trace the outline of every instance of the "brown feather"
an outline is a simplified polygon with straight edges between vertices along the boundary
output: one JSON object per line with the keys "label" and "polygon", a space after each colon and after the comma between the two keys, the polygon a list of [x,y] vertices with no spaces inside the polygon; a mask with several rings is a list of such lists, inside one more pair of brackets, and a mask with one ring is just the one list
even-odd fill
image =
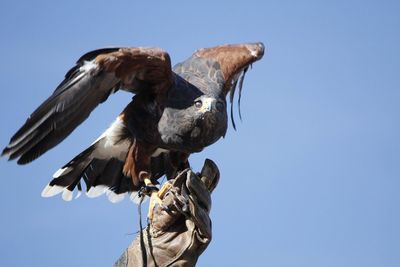
{"label": "brown feather", "polygon": [[172,82],[171,61],[168,53],[161,49],[157,48],[122,48],[115,52],[100,55],[96,57],[96,61],[106,72],[114,72],[117,78],[121,79],[124,85],[129,87],[131,85],[133,77],[138,80],[146,82],[153,86],[155,90],[166,90],[170,87]]}
{"label": "brown feather", "polygon": [[151,177],[150,173],[151,165],[150,167],[151,160],[151,156],[152,152],[150,152],[152,146],[142,142],[135,140],[132,145],[129,151],[123,167],[123,172],[125,176],[131,177],[134,185],[139,186],[143,182],[142,177],[139,173],[146,172]]}
{"label": "brown feather", "polygon": [[254,43],[252,44],[228,45],[223,45],[211,48],[206,48],[198,50],[195,55],[199,57],[211,59],[217,61],[219,64],[225,79],[225,96],[231,88],[232,84],[237,76],[242,71],[251,64],[256,61],[262,58],[264,51],[264,45],[261,43]]}

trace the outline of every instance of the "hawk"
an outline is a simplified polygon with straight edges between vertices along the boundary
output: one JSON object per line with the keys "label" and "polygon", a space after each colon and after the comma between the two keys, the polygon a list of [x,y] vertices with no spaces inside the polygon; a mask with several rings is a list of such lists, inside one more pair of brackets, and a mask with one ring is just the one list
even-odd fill
{"label": "hawk", "polygon": [[146,185],[153,193],[157,179],[164,175],[171,179],[178,172],[188,167],[188,158],[191,153],[199,152],[225,135],[227,128],[227,106],[226,97],[229,93],[231,101],[238,83],[241,91],[244,75],[252,63],[261,59],[264,53],[264,45],[260,42],[246,44],[224,45],[199,50],[186,60],[172,67],[169,54],[160,48],[103,48],[86,53],[79,59],[74,67],[67,72],[64,79],[49,98],[42,103],[28,118],[22,127],[17,131],[3,151],[1,156],[8,155],[10,160],[18,159],[17,164],[27,164],[58,144],[89,116],[93,109],[118,90],[128,91],[134,94],[132,100],[106,131],[91,145],[55,173],[52,181],[43,189],[42,196],[49,197],[61,193],[64,200],[72,200],[74,190],[80,195],[82,190],[82,179],[86,186],[86,193],[90,198],[106,193],[113,203],[122,199],[126,193],[136,196],[139,189]]}

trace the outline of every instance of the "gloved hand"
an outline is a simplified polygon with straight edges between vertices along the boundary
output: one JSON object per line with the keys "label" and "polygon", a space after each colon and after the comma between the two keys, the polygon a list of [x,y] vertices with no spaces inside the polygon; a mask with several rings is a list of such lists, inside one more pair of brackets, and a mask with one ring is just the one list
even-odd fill
{"label": "gloved hand", "polygon": [[159,195],[162,200],[162,205],[156,205],[153,211],[153,219],[149,224],[142,232],[142,239],[138,236],[120,258],[114,266],[117,267],[146,266],[150,267],[179,266],[195,266],[198,258],[204,251],[210,242],[212,237],[211,221],[209,215],[211,207],[211,193],[216,186],[219,180],[219,171],[216,165],[213,161],[207,159],[200,173],[196,175],[189,169],[182,172],[174,179],[169,181],[163,187],[168,189],[165,194]]}

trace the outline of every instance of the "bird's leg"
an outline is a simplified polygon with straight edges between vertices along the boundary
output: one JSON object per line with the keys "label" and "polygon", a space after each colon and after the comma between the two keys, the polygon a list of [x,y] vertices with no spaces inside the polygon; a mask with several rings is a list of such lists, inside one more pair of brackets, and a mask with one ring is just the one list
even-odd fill
{"label": "bird's leg", "polygon": [[150,200],[148,214],[147,218],[151,221],[153,217],[153,210],[156,204],[161,205],[162,201],[161,200],[158,196],[158,189],[153,183],[151,180],[150,175],[148,172],[142,171],[139,175],[139,179],[143,181],[145,185],[144,186],[141,191],[141,193],[150,196]]}
{"label": "bird's leg", "polygon": [[150,200],[148,213],[147,217],[149,221],[152,221],[153,217],[153,211],[156,205],[162,205],[162,201],[159,197],[158,195],[158,191],[152,191],[150,196]]}
{"label": "bird's leg", "polygon": [[164,184],[158,191],[158,188],[152,183],[151,179],[147,178],[144,178],[144,181],[146,189],[145,188],[147,194],[150,195],[150,200],[148,214],[148,220],[152,221],[153,217],[153,211],[156,205],[158,205],[162,206],[162,199],[166,193],[172,186],[172,184],[168,182],[164,183]]}
{"label": "bird's leg", "polygon": [[[162,186],[160,190],[155,186],[151,180],[147,172],[147,177],[143,178],[143,180],[145,184],[145,189],[146,194],[150,196],[150,200],[148,214],[148,219],[150,222],[153,218],[153,211],[156,205],[158,205],[162,206],[162,200],[160,200],[164,197],[165,193],[173,186],[169,183],[166,183]],[[140,173],[143,175],[145,174]]]}

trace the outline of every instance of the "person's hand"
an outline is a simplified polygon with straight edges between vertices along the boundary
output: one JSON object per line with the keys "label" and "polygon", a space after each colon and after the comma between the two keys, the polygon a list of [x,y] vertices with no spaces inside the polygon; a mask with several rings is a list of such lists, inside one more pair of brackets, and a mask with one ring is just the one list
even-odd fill
{"label": "person's hand", "polygon": [[200,173],[196,174],[189,169],[182,172],[174,179],[168,182],[160,189],[159,196],[162,200],[161,204],[154,207],[153,214],[153,218],[146,229],[143,230],[143,243],[138,236],[114,266],[120,267],[133,266],[195,266],[198,258],[206,248],[210,242],[212,237],[211,221],[209,214],[211,207],[211,193],[216,186],[219,180],[219,171],[216,165],[213,161],[207,159]]}

